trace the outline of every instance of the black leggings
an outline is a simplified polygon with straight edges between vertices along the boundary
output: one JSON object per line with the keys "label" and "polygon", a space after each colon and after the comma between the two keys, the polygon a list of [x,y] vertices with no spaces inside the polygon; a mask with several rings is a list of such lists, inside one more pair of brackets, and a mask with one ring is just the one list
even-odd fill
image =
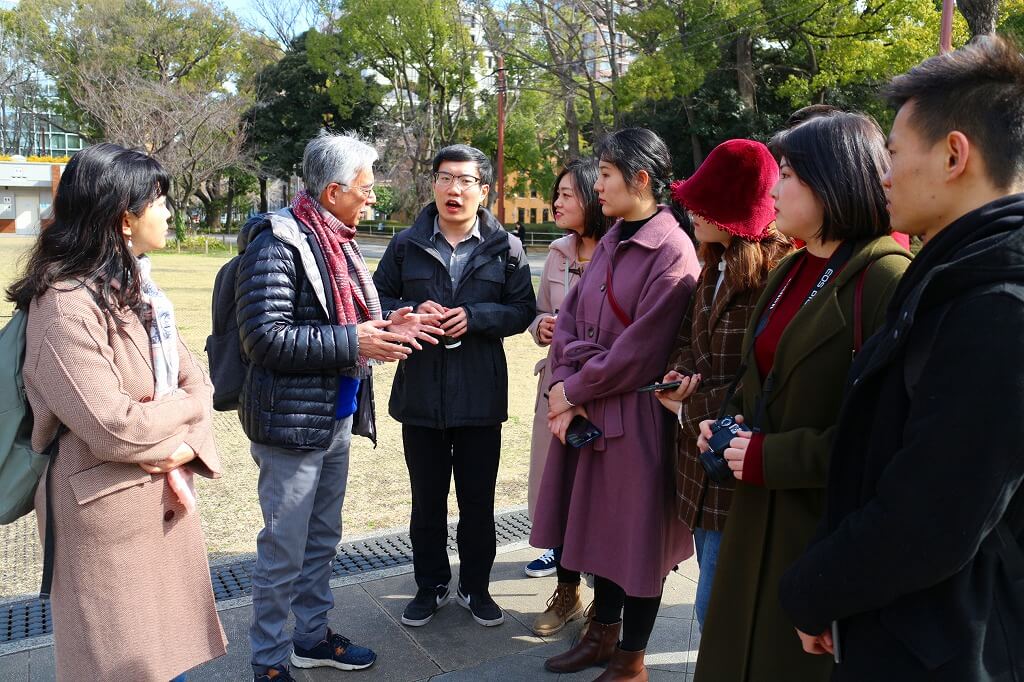
{"label": "black leggings", "polygon": [[561,558],[562,546],[554,549],[556,572],[558,583],[566,583],[575,585],[579,585],[581,581],[581,576],[580,572],[564,568],[561,563]]}
{"label": "black leggings", "polygon": [[597,622],[607,625],[616,623],[622,619],[622,636],[620,648],[625,651],[645,651],[654,627],[662,597],[660,593],[655,597],[629,597],[619,585],[608,579],[594,575],[594,617]]}

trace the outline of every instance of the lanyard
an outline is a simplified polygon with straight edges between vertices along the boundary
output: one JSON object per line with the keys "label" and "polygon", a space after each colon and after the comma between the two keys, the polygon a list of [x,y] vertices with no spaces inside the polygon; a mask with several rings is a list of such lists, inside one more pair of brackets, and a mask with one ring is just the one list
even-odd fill
{"label": "lanyard", "polygon": [[[761,335],[769,323],[771,315],[784,296],[790,285],[806,262],[803,258],[800,263],[793,267],[769,306],[765,310],[755,329],[752,341],[735,376],[728,389],[718,415],[718,419],[726,416],[725,412],[734,395],[739,383],[746,371],[750,357],[754,350],[757,338]],[[799,308],[808,305],[845,265],[854,252],[854,243],[844,241],[834,252],[826,264],[817,282]],[[756,420],[752,425],[754,432],[758,431],[763,418],[767,399],[773,388],[773,373],[769,372],[757,402],[757,413]]]}
{"label": "lanyard", "polygon": [[[817,296],[817,295],[846,263],[852,255],[854,245],[850,242],[843,242],[834,252],[826,264],[817,282],[801,305],[801,309]],[[801,259],[800,263],[791,270],[775,297],[762,316],[754,333],[754,341],[762,333],[769,323],[771,315],[784,296],[790,285],[806,263],[806,259]]]}

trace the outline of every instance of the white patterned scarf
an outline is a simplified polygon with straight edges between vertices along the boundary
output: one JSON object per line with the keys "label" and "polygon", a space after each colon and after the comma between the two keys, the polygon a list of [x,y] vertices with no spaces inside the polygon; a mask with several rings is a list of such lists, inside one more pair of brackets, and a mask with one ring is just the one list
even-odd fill
{"label": "white patterned scarf", "polygon": [[150,314],[148,322],[153,366],[156,388],[154,399],[161,397],[178,388],[178,377],[180,362],[177,347],[178,339],[173,304],[151,279],[152,262],[145,254],[137,259],[140,277],[140,284],[144,302],[150,307]]}
{"label": "white patterned scarf", "polygon": [[[178,380],[180,364],[177,344],[178,340],[173,304],[151,278],[152,262],[147,256],[143,255],[137,259],[143,301],[149,306],[150,313],[147,319],[155,384],[154,399],[164,396],[179,388]],[[184,467],[180,467],[167,474],[167,482],[188,512],[195,511],[195,494],[192,471]]]}

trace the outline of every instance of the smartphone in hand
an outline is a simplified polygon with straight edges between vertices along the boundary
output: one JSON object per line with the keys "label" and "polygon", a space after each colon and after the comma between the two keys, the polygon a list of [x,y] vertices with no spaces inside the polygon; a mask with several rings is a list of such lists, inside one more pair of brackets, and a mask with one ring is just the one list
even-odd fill
{"label": "smartphone in hand", "polygon": [[681,386],[682,381],[678,380],[677,381],[662,383],[653,383],[639,388],[636,392],[645,392],[669,390],[673,390]]}
{"label": "smartphone in hand", "polygon": [[579,449],[592,442],[602,435],[602,431],[587,419],[581,415],[576,415],[572,420],[569,425],[566,432],[566,443],[571,447]]}

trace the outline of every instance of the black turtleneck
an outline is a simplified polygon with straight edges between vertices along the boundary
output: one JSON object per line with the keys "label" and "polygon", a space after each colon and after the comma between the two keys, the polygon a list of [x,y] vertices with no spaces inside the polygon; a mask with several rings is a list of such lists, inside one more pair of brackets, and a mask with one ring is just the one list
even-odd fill
{"label": "black turtleneck", "polygon": [[635,221],[623,221],[619,237],[620,242],[630,239],[637,234],[638,231],[654,217],[657,213],[657,210],[654,214],[643,219]]}

